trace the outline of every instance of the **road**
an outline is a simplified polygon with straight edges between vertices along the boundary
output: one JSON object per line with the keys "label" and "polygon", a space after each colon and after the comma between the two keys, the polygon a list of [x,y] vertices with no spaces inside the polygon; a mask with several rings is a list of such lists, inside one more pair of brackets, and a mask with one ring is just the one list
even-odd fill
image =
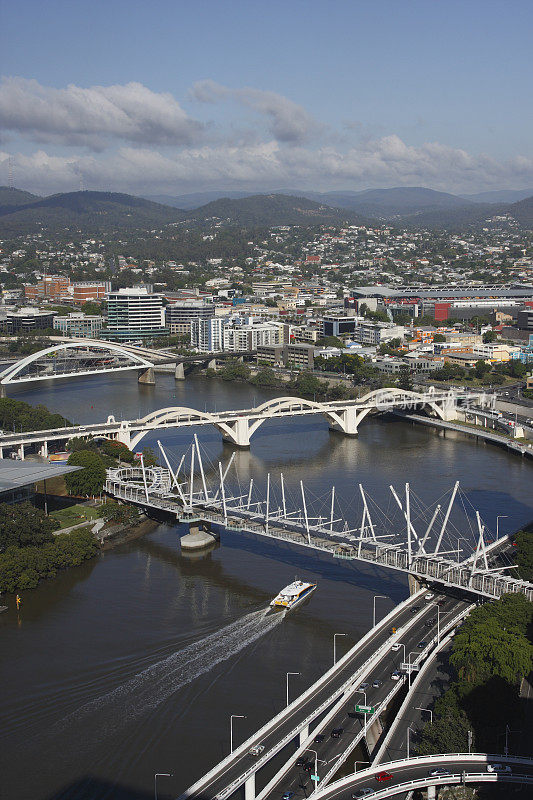
{"label": "road", "polygon": [[[228,786],[238,780],[251,768],[266,761],[281,749],[280,743],[288,736],[287,743],[292,739],[291,735],[299,726],[303,726],[305,720],[324,704],[328,707],[344,692],[344,686],[370,658],[378,648],[390,640],[392,627],[403,628],[407,625],[416,624],[417,632],[412,636],[419,641],[429,612],[424,606],[424,601],[413,597],[409,605],[391,616],[388,623],[377,629],[371,639],[359,647],[357,645],[339,662],[335,671],[326,675],[292,703],[288,710],[248,739],[234,754],[234,758],[225,760],[218,765],[186,792],[184,796],[201,797],[206,800],[220,794]],[[259,758],[250,755],[249,751],[256,743],[266,748]],[[420,611],[413,614],[410,608],[414,605],[422,606]]]}
{"label": "road", "polygon": [[[315,741],[308,746],[317,754],[318,774],[323,777],[333,768],[340,755],[348,749],[353,748],[354,740],[360,740],[364,722],[364,715],[355,712],[355,704],[374,707],[385,699],[395,684],[391,677],[392,672],[400,669],[400,665],[404,660],[404,647],[396,651],[387,649],[379,663],[361,678],[361,682],[370,684],[364,691],[357,692],[347,699],[336,715],[330,720],[320,737],[325,736],[322,741]],[[423,641],[428,641],[437,634],[437,609],[435,602],[442,601],[443,605],[439,606],[440,624],[444,625],[447,618],[452,618],[472,604],[470,601],[461,600],[437,594],[432,602],[421,600],[422,611],[416,624],[400,638],[405,647],[405,658],[413,660],[421,652],[417,645]],[[313,783],[310,770],[299,767],[294,763],[290,770],[280,778],[275,787],[270,783],[270,794],[275,797],[289,791],[294,793],[294,800],[308,797],[313,790]],[[314,774],[315,756],[314,752],[306,751],[303,756],[309,761],[308,768],[312,765]],[[331,732],[336,729],[343,729],[342,735],[338,738],[332,737]],[[374,681],[379,681],[380,685],[376,687],[371,686]],[[397,757],[406,756],[405,752]]]}
{"label": "road", "polygon": [[[480,779],[495,774],[488,772],[487,765],[494,763],[508,764],[512,771],[508,774],[502,773],[497,776],[498,781],[510,779],[518,783],[522,782],[518,776],[524,776],[527,783],[533,783],[533,760],[506,758],[502,756],[488,757],[484,755],[470,756],[466,753],[460,760],[453,756],[433,756],[408,763],[402,762],[392,763],[389,768],[388,763],[375,770],[365,770],[333,785],[317,795],[317,800],[350,800],[361,796],[358,792],[363,789],[369,789],[380,797],[383,789],[390,796],[402,794],[404,790],[392,791],[394,787],[415,780],[425,780],[433,770],[440,769],[449,773],[448,777],[442,776],[438,785],[448,783],[459,783],[463,772],[470,776],[480,775]],[[376,776],[381,770],[391,777],[385,781],[377,781]],[[475,783],[475,778],[466,781]],[[455,781],[451,776],[457,776]]]}

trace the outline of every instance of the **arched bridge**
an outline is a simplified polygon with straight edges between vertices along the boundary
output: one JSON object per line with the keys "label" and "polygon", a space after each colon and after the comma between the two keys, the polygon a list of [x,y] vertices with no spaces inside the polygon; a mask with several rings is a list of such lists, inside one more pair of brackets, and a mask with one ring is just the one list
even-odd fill
{"label": "arched bridge", "polygon": [[263,423],[270,419],[281,419],[294,416],[323,415],[332,429],[349,436],[357,436],[359,426],[368,414],[399,410],[410,411],[422,410],[443,420],[455,419],[458,404],[472,402],[487,406],[493,403],[494,397],[483,393],[454,390],[443,392],[430,387],[427,392],[422,393],[395,388],[372,391],[360,398],[346,401],[318,402],[295,397],[278,397],[252,408],[213,412],[184,407],[169,407],[152,412],[140,419],[117,421],[112,414],[105,422],[44,431],[38,431],[0,436],[0,458],[5,449],[18,449],[20,457],[24,459],[24,448],[29,445],[41,447],[41,455],[47,456],[47,444],[52,441],[65,442],[72,438],[89,435],[119,440],[133,450],[148,433],[163,429],[185,428],[200,425],[212,425],[220,431],[225,441],[242,448],[249,448],[251,437]]}
{"label": "arched bridge", "polygon": [[10,365],[0,373],[0,385],[5,386],[15,384],[46,380],[57,378],[86,376],[96,373],[104,373],[128,370],[150,369],[153,365],[153,361],[148,359],[146,355],[137,353],[131,348],[125,348],[116,344],[91,340],[75,340],[53,346],[29,355]]}

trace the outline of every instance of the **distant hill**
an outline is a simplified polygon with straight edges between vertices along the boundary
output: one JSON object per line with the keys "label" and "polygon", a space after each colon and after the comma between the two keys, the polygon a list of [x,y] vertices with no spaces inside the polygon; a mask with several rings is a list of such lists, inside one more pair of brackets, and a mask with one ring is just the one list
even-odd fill
{"label": "distant hill", "polygon": [[236,199],[253,196],[255,192],[233,191],[205,191],[175,196],[167,195],[147,195],[146,199],[159,203],[185,210],[192,210],[215,200],[223,198]]}
{"label": "distant hill", "polygon": [[37,230],[44,228],[50,231],[71,230],[79,230],[87,233],[117,230],[151,229],[182,220],[186,214],[176,209],[126,194],[107,192],[82,191],[58,194],[38,199],[16,207],[3,205],[0,209],[0,232],[14,234]]}
{"label": "distant hill", "polygon": [[27,204],[42,199],[38,196],[25,191],[5,186],[0,186],[0,208],[7,207],[15,207]]}
{"label": "distant hill", "polygon": [[484,192],[476,194],[466,195],[461,195],[461,197],[472,202],[489,203],[513,203],[527,198],[533,196],[533,188],[528,190],[496,190]]}
{"label": "distant hill", "polygon": [[306,226],[328,224],[337,225],[346,222],[361,223],[361,218],[353,212],[333,207],[301,197],[279,194],[256,195],[239,199],[224,198],[216,200],[187,213],[187,218],[200,223],[214,218],[229,224],[235,224],[245,227],[287,225],[297,225]]}
{"label": "distant hill", "polygon": [[533,229],[533,196],[527,198],[508,206],[507,211],[513,217],[524,227],[529,229]]}
{"label": "distant hill", "polygon": [[365,216],[389,220],[434,210],[443,209],[451,209],[468,204],[465,200],[454,195],[421,187],[396,187],[398,188],[369,190],[355,193],[349,192],[330,192],[322,195],[323,202],[351,209]]}

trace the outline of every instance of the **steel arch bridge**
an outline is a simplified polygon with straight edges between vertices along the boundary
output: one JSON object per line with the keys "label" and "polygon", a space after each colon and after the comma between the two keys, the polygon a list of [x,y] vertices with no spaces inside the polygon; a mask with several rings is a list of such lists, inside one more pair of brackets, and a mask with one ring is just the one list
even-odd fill
{"label": "steel arch bridge", "polygon": [[84,376],[101,373],[152,368],[153,363],[143,356],[112,343],[91,341],[85,342],[78,340],[53,346],[30,355],[9,366],[0,373],[0,385],[6,386],[65,377]]}

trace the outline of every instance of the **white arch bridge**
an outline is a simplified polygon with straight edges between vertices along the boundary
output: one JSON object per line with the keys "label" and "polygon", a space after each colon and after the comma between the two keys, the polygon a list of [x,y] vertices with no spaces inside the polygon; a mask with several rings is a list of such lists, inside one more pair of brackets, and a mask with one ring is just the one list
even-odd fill
{"label": "white arch bridge", "polygon": [[493,406],[494,396],[479,392],[469,392],[461,390],[439,391],[430,386],[427,391],[423,393],[392,388],[373,391],[360,398],[352,400],[320,402],[294,397],[278,397],[252,408],[213,412],[183,407],[169,407],[152,412],[140,419],[119,421],[112,415],[103,423],[80,425],[48,430],[5,435],[0,437],[0,458],[5,449],[17,449],[22,459],[27,446],[38,446],[42,455],[47,456],[49,442],[65,442],[75,437],[91,436],[115,439],[134,449],[146,435],[159,430],[185,428],[200,425],[212,425],[219,430],[225,441],[241,448],[249,448],[251,436],[268,420],[310,415],[320,415],[326,418],[331,429],[349,436],[357,436],[359,426],[370,413],[425,410],[429,414],[444,420],[455,420],[458,407],[465,404]]}

